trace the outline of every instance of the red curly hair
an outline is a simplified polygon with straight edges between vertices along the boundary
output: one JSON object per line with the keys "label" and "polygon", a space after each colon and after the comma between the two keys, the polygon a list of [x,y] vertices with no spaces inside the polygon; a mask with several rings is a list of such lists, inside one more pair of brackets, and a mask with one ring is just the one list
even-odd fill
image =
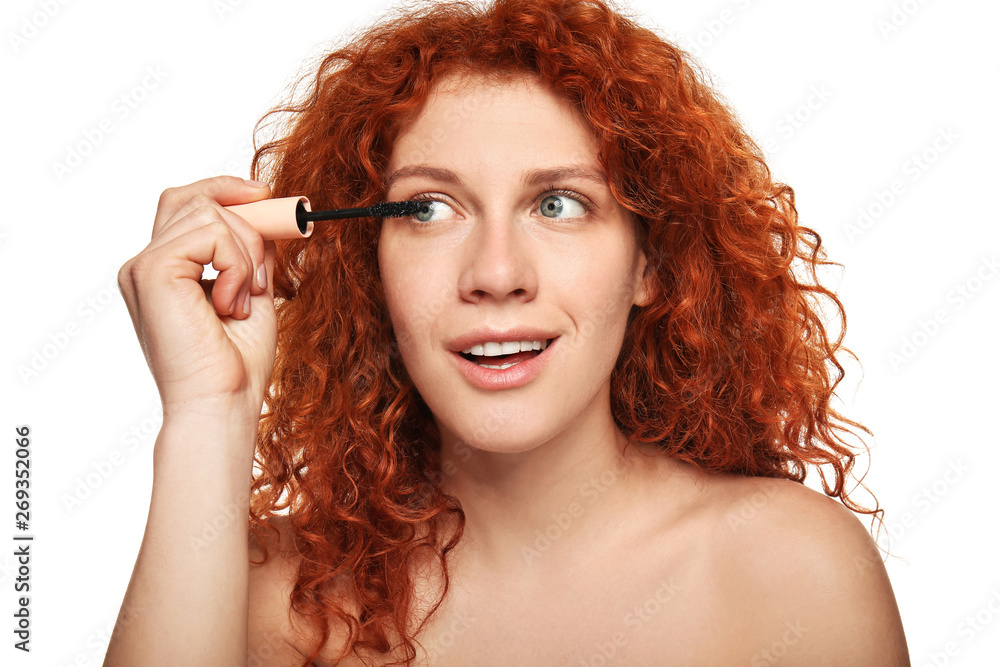
{"label": "red curly hair", "polygon": [[[845,484],[856,454],[840,436],[865,427],[842,416],[829,405],[844,371],[837,358],[847,323],[842,303],[818,282],[816,267],[827,264],[818,233],[798,224],[792,188],[773,181],[759,149],[687,54],[600,0],[497,0],[484,7],[468,2],[442,2],[400,9],[328,54],[298,82],[311,84],[301,98],[295,94],[260,120],[275,119],[276,138],[255,151],[252,176],[272,183],[274,197],[308,194],[317,209],[368,205],[384,200],[384,171],[400,128],[420,110],[438,77],[455,71],[496,78],[524,74],[538,77],[572,102],[592,129],[615,198],[633,214],[655,283],[653,304],[633,308],[611,381],[612,410],[618,426],[631,440],[657,444],[664,455],[695,464],[703,470],[804,481],[807,463],[819,467],[825,493],[880,521],[883,510],[860,507],[849,499]],[[274,282],[279,326],[278,354],[259,429],[250,528],[259,540],[269,518],[286,509],[300,562],[290,605],[319,630],[309,665],[329,638],[331,617],[350,629],[343,657],[361,649],[387,653],[398,636],[408,665],[417,656],[413,640],[447,594],[447,556],[461,538],[465,518],[459,502],[440,490],[439,434],[399,355],[383,294],[377,261],[378,223],[319,225],[310,239],[279,242]],[[421,549],[430,549],[444,573],[444,592],[416,631],[406,632],[415,601],[409,567]],[[841,333],[833,341],[820,316],[823,302],[838,316]],[[332,592],[337,581],[350,583],[357,616]],[[445,542],[446,518],[457,526]],[[833,469],[830,484],[822,467]]]}

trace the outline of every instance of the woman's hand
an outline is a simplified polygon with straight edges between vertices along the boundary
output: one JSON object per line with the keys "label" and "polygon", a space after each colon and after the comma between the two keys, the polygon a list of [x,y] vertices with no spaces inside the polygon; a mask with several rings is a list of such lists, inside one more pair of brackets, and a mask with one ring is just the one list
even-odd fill
{"label": "woman's hand", "polygon": [[[220,176],[165,190],[159,198],[150,244],[122,266],[117,277],[140,343],[160,393],[165,415],[215,399],[245,401],[259,411],[273,367],[277,330],[273,299],[274,241],[265,242],[253,227],[223,206],[266,199],[270,194],[269,186],[256,187],[237,177]],[[219,273],[215,280],[202,280],[203,267],[210,263]]]}

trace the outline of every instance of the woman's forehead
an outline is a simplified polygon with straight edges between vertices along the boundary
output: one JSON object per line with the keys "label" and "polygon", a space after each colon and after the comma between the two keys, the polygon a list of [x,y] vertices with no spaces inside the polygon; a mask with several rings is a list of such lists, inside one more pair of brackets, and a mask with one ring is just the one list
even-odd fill
{"label": "woman's forehead", "polygon": [[408,164],[431,163],[441,160],[467,162],[535,162],[540,166],[554,161],[560,164],[579,163],[597,167],[598,142],[590,127],[573,104],[542,82],[524,77],[503,81],[472,77],[466,74],[442,78],[440,87],[432,89],[424,105],[399,130],[393,142],[392,157],[386,171],[387,175]]}

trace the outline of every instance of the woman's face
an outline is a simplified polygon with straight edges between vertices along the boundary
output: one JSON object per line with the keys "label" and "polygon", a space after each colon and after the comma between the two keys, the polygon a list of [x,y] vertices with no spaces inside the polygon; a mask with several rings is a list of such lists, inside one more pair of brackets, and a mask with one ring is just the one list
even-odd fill
{"label": "woman's face", "polygon": [[[631,214],[614,200],[597,158],[597,142],[573,107],[534,79],[522,78],[503,84],[451,77],[439,82],[423,110],[397,137],[386,173],[387,201],[431,199],[430,211],[408,218],[384,219],[379,244],[380,269],[390,316],[405,366],[447,442],[462,441],[478,449],[499,452],[523,452],[580,427],[585,416],[609,419],[609,378],[622,343],[628,313],[633,304],[645,305],[646,295],[642,280],[646,259],[638,249]],[[516,351],[516,356],[489,356]]]}

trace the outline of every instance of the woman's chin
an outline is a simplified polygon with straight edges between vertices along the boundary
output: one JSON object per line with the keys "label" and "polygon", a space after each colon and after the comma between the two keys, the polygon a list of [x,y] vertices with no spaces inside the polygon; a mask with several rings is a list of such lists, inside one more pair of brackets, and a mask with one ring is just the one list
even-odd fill
{"label": "woman's chin", "polygon": [[465,452],[460,458],[466,461],[471,450],[483,452],[516,454],[532,450],[542,445],[553,436],[548,432],[555,429],[553,424],[541,424],[529,418],[516,418],[500,419],[495,417],[492,419],[445,424],[438,422],[445,442],[453,443],[452,448],[456,453]]}

